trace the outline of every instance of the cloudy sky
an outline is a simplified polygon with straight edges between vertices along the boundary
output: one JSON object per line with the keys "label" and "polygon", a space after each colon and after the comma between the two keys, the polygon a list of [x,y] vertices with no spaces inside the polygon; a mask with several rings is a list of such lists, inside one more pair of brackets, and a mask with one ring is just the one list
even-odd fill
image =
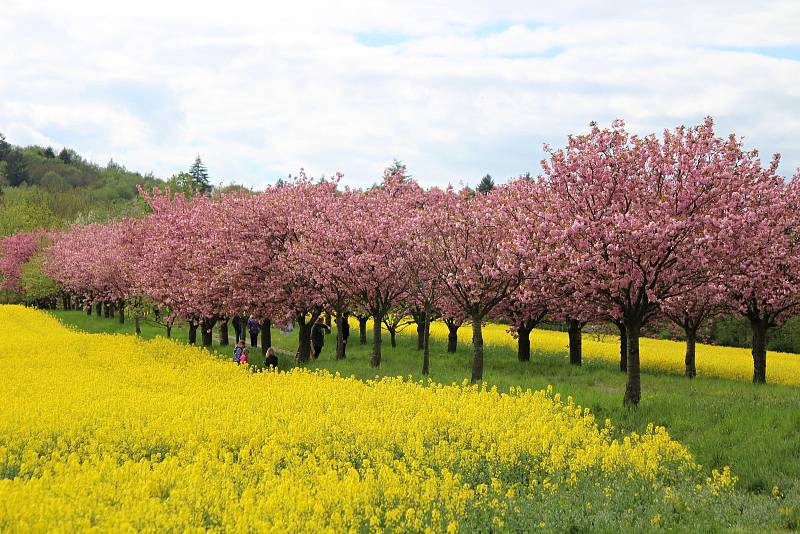
{"label": "cloudy sky", "polygon": [[635,133],[647,133],[713,116],[721,133],[735,132],[763,154],[782,153],[781,173],[792,174],[800,164],[800,1],[749,2],[533,2],[413,1],[265,2],[143,1],[123,3],[96,1],[50,2],[4,0],[0,25],[0,129],[12,143],[68,146],[102,165],[112,157],[132,169],[165,177],[187,168],[200,153],[215,181],[234,181],[259,188],[303,167],[314,176],[342,171],[349,186],[372,184],[394,157],[403,161],[422,184],[475,183],[488,172],[499,182],[527,171],[538,174],[543,144],[564,145],[567,134],[583,132],[592,120],[605,124],[621,117]]}

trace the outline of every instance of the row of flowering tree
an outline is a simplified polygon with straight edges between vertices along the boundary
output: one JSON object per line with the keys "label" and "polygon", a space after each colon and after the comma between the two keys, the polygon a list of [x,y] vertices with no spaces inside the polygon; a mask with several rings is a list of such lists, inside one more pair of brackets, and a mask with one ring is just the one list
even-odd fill
{"label": "row of flowering tree", "polygon": [[[253,315],[262,323],[262,343],[268,347],[270,324],[298,324],[298,362],[309,361],[311,325],[325,312],[344,322],[347,313],[374,320],[371,366],[382,365],[382,323],[400,329],[399,316],[415,317],[424,374],[430,371],[428,340],[431,320],[440,316],[450,328],[450,351],[459,325],[471,323],[473,346],[471,381],[482,381],[484,362],[482,326],[488,319],[503,319],[519,339],[519,361],[530,360],[530,332],[546,318],[568,324],[571,363],[581,365],[581,331],[588,322],[617,324],[621,332],[620,368],[628,374],[624,402],[635,406],[641,399],[639,339],[643,328],[654,320],[671,320],[684,329],[687,341],[686,376],[696,376],[695,343],[700,326],[717,312],[735,310],[749,319],[753,333],[754,382],[766,382],[766,331],[798,311],[800,275],[798,177],[786,180],[776,174],[777,156],[766,166],[734,136],[718,137],[709,118],[703,124],[641,137],[627,133],[621,121],[604,130],[593,124],[587,133],[570,137],[565,148],[549,149],[538,179],[520,178],[486,193],[422,187],[401,174],[386,174],[381,186],[362,191],[339,187],[340,176],[316,183],[302,175],[293,182],[253,195],[232,194],[213,199],[142,191],[153,212],[142,219],[76,227],[55,237],[45,252],[44,269],[70,295],[87,305],[147,302],[189,323],[191,343],[200,329],[203,344],[210,345],[215,326],[226,343],[229,319]],[[15,284],[12,265],[36,252],[14,243],[4,244],[5,285]],[[338,339],[336,356],[344,357],[342,340]]]}

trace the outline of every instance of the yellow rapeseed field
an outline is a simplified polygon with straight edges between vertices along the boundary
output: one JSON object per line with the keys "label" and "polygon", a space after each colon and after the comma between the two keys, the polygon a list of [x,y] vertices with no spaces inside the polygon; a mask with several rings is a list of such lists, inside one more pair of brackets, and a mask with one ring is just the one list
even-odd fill
{"label": "yellow rapeseed field", "polygon": [[[696,348],[696,364],[698,376],[708,376],[751,381],[753,373],[753,360],[749,349],[698,344]],[[641,365],[643,370],[651,369],[680,374],[684,373],[685,344],[681,342],[641,338],[640,343]],[[767,358],[767,382],[788,385],[800,385],[800,355],[769,351]],[[619,337],[610,335],[598,336],[583,334],[583,358],[588,359],[602,359],[616,364],[619,360]],[[566,332],[546,330],[534,330],[531,334],[531,349],[547,352],[568,352],[568,337]],[[508,332],[508,326],[490,323],[485,326],[483,331],[484,341],[486,345],[505,346],[516,350],[516,341]],[[432,324],[431,337],[441,340],[447,340],[447,328],[442,322],[436,322]],[[459,331],[459,342],[471,343],[472,332],[470,327],[462,327]]]}
{"label": "yellow rapeseed field", "polygon": [[47,314],[16,306],[0,307],[0,532],[97,530],[103,531],[389,531],[562,530],[572,525],[630,524],[641,528],[670,527],[685,514],[717,509],[715,503],[729,494],[736,480],[729,470],[704,474],[686,449],[659,427],[613,440],[611,421],[598,423],[588,411],[548,391],[499,393],[487,388],[413,383],[398,377],[369,382],[301,370],[257,373],[215,358],[202,349],[163,339],[144,341],[129,336],[86,334],[68,330]]}

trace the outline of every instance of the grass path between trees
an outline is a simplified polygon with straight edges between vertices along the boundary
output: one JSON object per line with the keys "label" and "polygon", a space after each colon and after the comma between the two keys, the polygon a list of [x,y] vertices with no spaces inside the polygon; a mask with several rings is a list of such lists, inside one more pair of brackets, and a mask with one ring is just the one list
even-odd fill
{"label": "grass path between trees", "polygon": [[[578,404],[589,407],[598,418],[611,417],[619,433],[643,432],[649,422],[665,426],[671,435],[689,448],[699,463],[710,469],[730,465],[739,479],[738,490],[753,494],[753,498],[770,498],[776,485],[785,497],[785,505],[800,514],[800,387],[772,384],[758,386],[744,381],[699,376],[691,381],[666,370],[643,369],[643,396],[639,409],[629,410],[622,406],[625,377],[612,362],[602,358],[584,358],[584,365],[579,368],[569,365],[566,349],[558,350],[538,341],[546,332],[535,331],[532,335],[532,361],[526,364],[518,362],[512,348],[504,344],[489,344],[486,349],[485,381],[505,391],[511,386],[540,389],[550,385],[564,396],[572,396]],[[410,329],[397,337],[398,347],[392,348],[386,335],[381,369],[369,368],[371,344],[359,345],[357,328],[352,328],[346,361],[334,361],[335,326],[318,360],[307,366],[364,379],[379,376],[410,376],[421,378],[422,356],[416,349],[416,337]],[[446,354],[446,342],[431,339],[431,380],[442,383],[460,383],[469,376],[471,347],[462,341],[456,354]],[[50,312],[67,325],[82,331],[133,334],[133,322],[121,325],[114,319],[97,317],[74,311]],[[289,335],[272,329],[273,346],[293,354],[296,347],[296,331]],[[143,338],[165,335],[162,326],[143,324]],[[229,359],[233,347],[219,347],[215,341],[212,352]],[[187,338],[187,329],[177,325],[172,336],[180,341]],[[260,349],[251,349],[251,360],[258,366],[263,360]],[[287,369],[294,364],[284,353],[279,356],[281,369]]]}

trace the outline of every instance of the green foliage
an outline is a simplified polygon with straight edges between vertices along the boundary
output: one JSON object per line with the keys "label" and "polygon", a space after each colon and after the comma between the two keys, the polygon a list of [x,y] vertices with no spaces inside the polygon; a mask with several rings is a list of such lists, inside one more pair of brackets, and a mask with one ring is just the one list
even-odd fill
{"label": "green foliage", "polygon": [[42,267],[43,258],[41,253],[36,255],[23,266],[20,279],[20,284],[22,288],[23,300],[26,304],[38,304],[56,297],[59,293],[60,289],[57,283],[44,273]]}
{"label": "green foliage", "polygon": [[[146,204],[139,198],[137,185],[149,189],[155,186],[163,186],[164,182],[149,174],[143,175],[129,170],[112,160],[104,167],[88,162],[73,150],[65,148],[56,156],[52,147],[29,146],[24,149],[10,145],[0,133],[0,205],[0,236],[42,227],[47,228],[64,228],[74,223],[102,222],[121,217],[135,217],[147,212]],[[20,181],[19,166],[14,162],[15,154],[20,156],[25,179]],[[14,175],[10,181],[9,171]]]}
{"label": "green foliage", "polygon": [[52,209],[53,200],[48,192],[37,186],[23,186],[15,188],[7,188],[0,200],[0,235],[7,235],[19,232],[33,230],[39,228],[49,228],[56,225],[59,221]]}
{"label": "green foliage", "polygon": [[192,190],[198,192],[196,193],[205,195],[211,192],[212,188],[209,179],[208,172],[199,155],[198,155],[190,168],[188,173],[191,178],[191,182]]}
{"label": "green foliage", "polygon": [[490,174],[486,174],[482,179],[477,187],[477,190],[479,193],[486,194],[493,190],[495,186],[494,182]]}

